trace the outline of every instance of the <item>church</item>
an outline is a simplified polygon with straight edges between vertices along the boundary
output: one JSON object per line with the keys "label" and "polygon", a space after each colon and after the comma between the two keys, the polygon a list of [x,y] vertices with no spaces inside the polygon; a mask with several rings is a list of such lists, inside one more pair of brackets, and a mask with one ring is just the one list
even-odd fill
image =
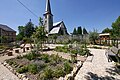
{"label": "church", "polygon": [[46,9],[44,15],[44,22],[45,30],[47,31],[48,35],[68,35],[67,29],[63,21],[58,21],[60,22],[53,23],[53,15],[51,11],[50,0],[46,0]]}

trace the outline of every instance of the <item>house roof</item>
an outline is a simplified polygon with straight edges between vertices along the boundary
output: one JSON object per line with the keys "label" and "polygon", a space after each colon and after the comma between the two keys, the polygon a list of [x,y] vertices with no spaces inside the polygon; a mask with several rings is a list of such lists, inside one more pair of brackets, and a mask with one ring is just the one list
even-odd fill
{"label": "house roof", "polygon": [[6,31],[8,31],[17,32],[6,25],[4,25],[0,24],[0,28]]}
{"label": "house roof", "polygon": [[59,32],[60,28],[61,27],[56,27],[52,29],[49,34],[55,34]]}
{"label": "house roof", "polygon": [[111,34],[109,33],[103,33],[99,34],[99,36],[109,36]]}

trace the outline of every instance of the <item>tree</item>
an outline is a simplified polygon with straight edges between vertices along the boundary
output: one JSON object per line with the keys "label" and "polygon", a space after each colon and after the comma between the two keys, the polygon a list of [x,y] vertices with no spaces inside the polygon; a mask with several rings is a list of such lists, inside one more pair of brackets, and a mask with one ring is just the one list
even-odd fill
{"label": "tree", "polygon": [[76,28],[74,28],[73,33],[73,35],[77,35],[77,31]]}
{"label": "tree", "polygon": [[82,30],[81,25],[79,28],[78,26],[77,33],[78,35],[82,35]]}
{"label": "tree", "polygon": [[84,28],[83,29],[83,34],[88,34],[87,30]]}
{"label": "tree", "polygon": [[114,23],[112,23],[112,26],[111,37],[114,41],[114,43],[116,39],[117,41],[116,47],[117,46],[118,48],[118,39],[120,39],[120,15]]}
{"label": "tree", "polygon": [[32,38],[33,38],[35,47],[38,52],[40,47],[41,48],[41,52],[43,52],[43,45],[47,37],[46,35],[47,33],[45,30],[44,26],[42,25],[44,23],[41,23],[43,21],[40,21],[41,24],[39,27],[36,27],[36,31],[33,33]]}
{"label": "tree", "polygon": [[25,34],[24,32],[25,36],[25,37],[30,38],[32,36],[33,32],[35,32],[34,26],[32,22],[31,21],[31,20],[26,24],[25,29]]}
{"label": "tree", "polygon": [[20,41],[23,40],[24,36],[25,27],[23,26],[18,26],[18,29],[19,33],[16,37],[16,40]]}
{"label": "tree", "polygon": [[94,32],[90,32],[89,37],[90,41],[94,44],[98,44],[96,42],[97,39],[98,41],[99,35],[97,32],[97,30],[92,31]]}
{"label": "tree", "polygon": [[7,43],[7,41],[8,37],[6,36],[1,36],[0,39],[1,43]]}
{"label": "tree", "polygon": [[107,28],[106,28],[101,32],[104,33],[111,33],[111,29]]}

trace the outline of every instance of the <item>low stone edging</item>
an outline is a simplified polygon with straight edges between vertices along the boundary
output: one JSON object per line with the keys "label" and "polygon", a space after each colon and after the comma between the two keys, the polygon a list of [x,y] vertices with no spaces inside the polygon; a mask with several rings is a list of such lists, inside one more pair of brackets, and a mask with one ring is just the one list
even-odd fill
{"label": "low stone edging", "polygon": [[25,74],[20,74],[15,70],[7,63],[6,62],[5,60],[2,64],[4,65],[2,66],[5,66],[7,68],[14,74],[21,80],[31,80],[28,78],[27,77]]}

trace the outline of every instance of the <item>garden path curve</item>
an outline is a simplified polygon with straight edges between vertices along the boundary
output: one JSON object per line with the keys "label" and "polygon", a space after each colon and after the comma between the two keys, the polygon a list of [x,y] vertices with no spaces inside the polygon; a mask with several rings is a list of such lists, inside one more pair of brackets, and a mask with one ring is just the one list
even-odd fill
{"label": "garden path curve", "polygon": [[79,71],[75,78],[75,80],[120,80],[120,75],[118,73],[118,69],[117,71],[115,67],[114,64],[115,66],[114,62],[108,62],[107,58],[105,54],[105,50],[97,49],[90,49],[91,52],[94,56],[92,62],[88,60],[85,61],[82,67]]}

